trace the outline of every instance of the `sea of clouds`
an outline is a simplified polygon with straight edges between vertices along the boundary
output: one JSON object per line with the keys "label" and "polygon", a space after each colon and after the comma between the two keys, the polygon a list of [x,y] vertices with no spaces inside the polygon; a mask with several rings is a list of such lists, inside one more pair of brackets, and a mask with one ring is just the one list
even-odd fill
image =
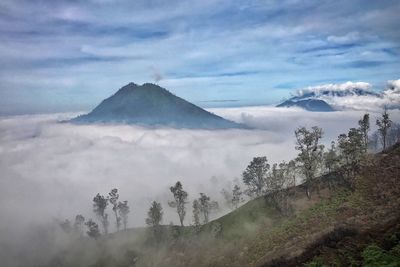
{"label": "sea of clouds", "polygon": [[[198,197],[198,193],[204,192],[222,203],[221,189],[230,187],[235,178],[240,179],[241,174],[251,159],[256,156],[267,156],[270,163],[293,159],[296,154],[295,148],[294,131],[297,127],[318,125],[324,129],[324,143],[328,144],[340,134],[355,126],[363,114],[363,111],[344,111],[320,113],[288,108],[262,107],[222,108],[209,110],[228,119],[247,124],[255,129],[249,130],[232,129],[228,130],[197,130],[158,128],[148,128],[125,125],[77,125],[59,122],[77,115],[77,114],[32,115],[0,117],[0,236],[13,238],[29,226],[49,222],[55,219],[68,219],[73,220],[76,214],[82,214],[87,218],[95,218],[92,211],[92,199],[98,192],[105,195],[113,188],[119,188],[121,200],[128,200],[131,210],[128,226],[143,226],[149,204],[154,200],[160,201],[164,208],[164,223],[179,222],[176,213],[166,203],[172,198],[168,188],[179,179],[188,192],[190,201]],[[392,121],[400,122],[400,110],[391,110]],[[189,210],[185,221],[186,225],[192,222],[192,216]],[[380,113],[371,113],[372,124]],[[111,211],[109,210],[112,227],[114,226]]]}

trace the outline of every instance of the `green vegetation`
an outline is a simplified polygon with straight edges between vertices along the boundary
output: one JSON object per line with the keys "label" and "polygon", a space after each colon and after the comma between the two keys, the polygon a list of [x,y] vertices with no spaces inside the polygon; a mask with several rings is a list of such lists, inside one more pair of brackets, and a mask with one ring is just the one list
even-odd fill
{"label": "green vegetation", "polygon": [[[370,239],[364,243],[359,241],[353,242],[351,247],[341,248],[337,249],[336,255],[328,260],[325,255],[316,256],[311,260],[304,264],[304,266],[332,266],[329,262],[334,262],[333,266],[356,266],[377,267],[385,266],[396,267],[400,266],[400,240],[397,238],[400,237],[400,232],[395,232],[394,234],[386,233],[375,239]],[[375,242],[382,243],[379,245]],[[382,248],[383,245],[385,249]]]}
{"label": "green vegetation", "polygon": [[368,267],[378,267],[383,266],[392,267],[396,267],[400,266],[400,258],[392,254],[391,251],[386,251],[376,245],[371,245],[366,248],[365,249],[362,254],[364,259],[363,266]]}

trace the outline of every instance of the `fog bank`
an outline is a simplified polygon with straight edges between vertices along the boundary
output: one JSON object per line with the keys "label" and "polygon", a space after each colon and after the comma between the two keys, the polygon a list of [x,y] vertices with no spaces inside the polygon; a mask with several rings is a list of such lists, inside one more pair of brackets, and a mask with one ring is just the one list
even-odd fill
{"label": "fog bank", "polygon": [[[303,125],[309,127],[317,125],[323,128],[325,133],[324,142],[328,144],[340,134],[355,126],[363,113],[359,111],[345,111],[325,113],[314,113],[296,109],[280,109],[271,107],[213,108],[211,111],[226,118],[247,124],[256,129],[250,130],[220,130],[214,131],[159,128],[148,128],[124,125],[75,125],[58,121],[77,115],[72,114],[34,115],[7,117],[0,118],[0,215],[0,236],[11,236],[33,223],[45,223],[55,219],[74,218],[76,214],[83,214],[86,218],[93,217],[92,208],[92,199],[96,193],[106,194],[113,188],[118,188],[120,192],[120,200],[128,200],[131,209],[129,226],[142,226],[151,201],[155,199],[163,204],[165,217],[164,223],[178,223],[176,213],[166,205],[171,196],[168,188],[179,179],[188,192],[190,201],[198,197],[198,192],[207,192],[213,199],[221,200],[220,190],[235,178],[239,178],[242,172],[252,157],[266,155],[271,163],[293,158],[296,153],[294,149],[294,129]],[[392,120],[399,122],[400,111],[391,111]],[[185,223],[190,224],[193,216],[188,212]],[[372,125],[379,114],[371,114]]]}

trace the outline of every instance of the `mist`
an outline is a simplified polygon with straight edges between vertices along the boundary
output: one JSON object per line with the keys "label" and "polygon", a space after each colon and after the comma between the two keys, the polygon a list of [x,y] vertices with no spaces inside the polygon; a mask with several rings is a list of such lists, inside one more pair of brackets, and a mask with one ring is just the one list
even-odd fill
{"label": "mist", "polygon": [[[0,118],[0,215],[0,233],[2,245],[24,240],[23,236],[32,226],[45,225],[55,220],[73,219],[76,214],[82,214],[87,218],[95,218],[92,209],[92,199],[98,193],[105,195],[113,188],[118,188],[121,200],[127,200],[131,209],[128,227],[144,226],[144,219],[151,201],[156,200],[162,203],[164,210],[164,224],[178,224],[178,218],[174,210],[168,207],[167,202],[173,198],[168,188],[179,180],[188,192],[190,201],[198,197],[199,192],[204,192],[221,203],[222,210],[212,216],[215,218],[228,211],[222,204],[221,190],[231,184],[234,179],[240,179],[242,172],[253,157],[266,155],[271,163],[293,159],[296,154],[294,147],[294,130],[300,126],[310,127],[316,125],[324,129],[323,143],[328,144],[340,134],[355,126],[363,113],[362,111],[344,111],[321,113],[314,113],[297,109],[266,107],[223,108],[210,109],[211,112],[240,123],[244,123],[254,129],[248,130],[239,129],[223,130],[196,130],[161,128],[149,128],[130,125],[79,125],[59,122],[78,114],[23,115]],[[393,121],[400,121],[400,110],[391,110],[390,114]],[[192,216],[190,207],[184,224],[191,224]],[[371,126],[379,115],[371,112]],[[111,222],[111,231],[115,227]]]}

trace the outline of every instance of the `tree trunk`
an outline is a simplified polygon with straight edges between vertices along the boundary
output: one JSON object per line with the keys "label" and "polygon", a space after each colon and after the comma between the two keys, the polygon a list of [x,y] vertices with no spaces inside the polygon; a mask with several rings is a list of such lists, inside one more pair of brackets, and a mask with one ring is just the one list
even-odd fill
{"label": "tree trunk", "polygon": [[311,200],[311,196],[310,187],[307,183],[306,188],[306,193],[308,200]]}
{"label": "tree trunk", "polygon": [[383,151],[387,150],[386,149],[386,135],[383,135]]}
{"label": "tree trunk", "polygon": [[120,230],[120,223],[117,212],[116,210],[114,211],[116,220],[117,232]]}

